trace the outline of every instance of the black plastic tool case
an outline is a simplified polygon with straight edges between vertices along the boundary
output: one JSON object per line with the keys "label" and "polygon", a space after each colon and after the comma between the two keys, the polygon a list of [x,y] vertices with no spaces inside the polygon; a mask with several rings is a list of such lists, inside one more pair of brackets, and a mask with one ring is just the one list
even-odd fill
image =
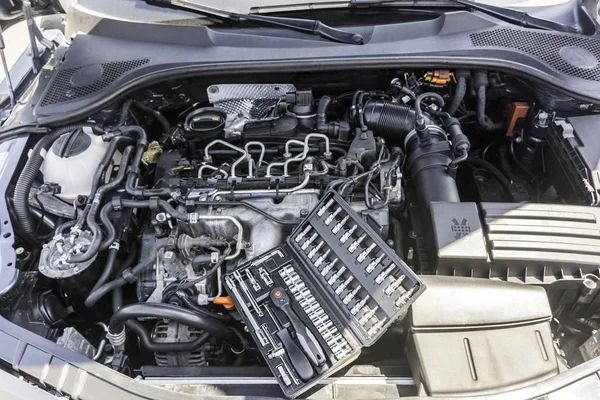
{"label": "black plastic tool case", "polygon": [[[404,314],[412,302],[426,289],[415,274],[348,204],[340,195],[329,191],[311,213],[295,230],[285,244],[270,251],[224,276],[225,285],[264,357],[286,396],[295,397],[356,359],[362,347],[370,346],[385,332],[392,322]],[[314,376],[304,382],[296,373],[279,336],[287,327],[293,332],[290,321],[274,304],[270,295],[281,287],[289,297],[294,312],[313,334],[324,352],[327,362],[321,367],[313,366]]]}

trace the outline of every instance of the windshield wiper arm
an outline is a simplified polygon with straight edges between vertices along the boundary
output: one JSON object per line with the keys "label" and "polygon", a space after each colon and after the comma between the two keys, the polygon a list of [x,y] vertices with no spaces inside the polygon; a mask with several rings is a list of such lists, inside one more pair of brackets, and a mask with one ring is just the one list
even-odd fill
{"label": "windshield wiper arm", "polygon": [[292,29],[315,34],[330,40],[343,43],[359,45],[364,44],[364,37],[360,34],[346,31],[334,28],[325,24],[318,20],[278,17],[254,14],[242,14],[234,13],[198,4],[192,1],[184,0],[144,0],[150,4],[155,3],[178,8],[208,16],[213,16],[233,21],[248,20],[256,21],[267,24],[281,26]]}
{"label": "windshield wiper arm", "polygon": [[578,33],[579,31],[575,28],[571,26],[558,23],[553,21],[540,18],[531,15],[526,12],[487,4],[478,3],[471,0],[452,0],[455,2],[469,7],[487,14],[492,15],[524,27],[563,32],[570,33]]}
{"label": "windshield wiper arm", "polygon": [[[580,33],[580,30],[570,25],[565,25],[549,20],[533,16],[523,11],[487,4],[480,3],[470,0],[449,0],[452,2],[461,4],[486,14],[494,16],[507,21],[524,27],[570,33]],[[351,0],[351,6],[367,8],[373,6],[373,7],[388,3],[394,3],[396,0]],[[419,7],[418,2],[414,2],[412,6]]]}

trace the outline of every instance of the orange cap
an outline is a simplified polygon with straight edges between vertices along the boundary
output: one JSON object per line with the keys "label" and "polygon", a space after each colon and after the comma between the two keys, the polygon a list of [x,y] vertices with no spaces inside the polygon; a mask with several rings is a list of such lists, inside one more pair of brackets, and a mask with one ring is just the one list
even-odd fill
{"label": "orange cap", "polygon": [[230,296],[223,296],[219,297],[215,297],[213,301],[214,304],[223,305],[224,308],[229,309],[233,308],[234,304]]}

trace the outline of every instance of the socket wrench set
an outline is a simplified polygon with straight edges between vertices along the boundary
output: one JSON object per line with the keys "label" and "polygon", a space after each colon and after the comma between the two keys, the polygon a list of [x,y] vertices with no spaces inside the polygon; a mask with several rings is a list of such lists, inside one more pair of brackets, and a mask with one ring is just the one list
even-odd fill
{"label": "socket wrench set", "polygon": [[329,191],[311,213],[294,231],[285,244],[268,252],[224,276],[224,282],[238,310],[286,396],[295,397],[356,359],[362,347],[370,346],[384,333],[394,320],[405,314],[410,305],[426,288],[415,274],[348,204],[340,195]]}

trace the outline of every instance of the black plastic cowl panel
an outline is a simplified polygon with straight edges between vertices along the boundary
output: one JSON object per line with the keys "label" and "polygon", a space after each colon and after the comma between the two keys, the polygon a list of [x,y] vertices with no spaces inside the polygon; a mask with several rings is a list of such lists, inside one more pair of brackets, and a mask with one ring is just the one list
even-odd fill
{"label": "black plastic cowl panel", "polygon": [[[245,31],[238,29],[147,24],[104,19],[87,35],[76,36],[57,71],[125,61],[151,59],[148,63],[127,71],[102,87],[84,96],[52,104],[44,99],[54,88],[45,92],[44,85],[53,78],[43,71],[39,88],[30,101],[36,104],[35,115],[38,124],[56,124],[78,119],[95,112],[122,96],[145,85],[167,79],[217,74],[263,74],[292,70],[296,72],[309,72],[346,69],[353,70],[384,68],[425,68],[442,64],[449,68],[496,69],[516,72],[551,84],[587,101],[600,98],[600,75],[596,72],[600,39],[591,36],[573,35],[536,31],[516,27],[476,13],[455,12],[427,21],[383,25],[370,27],[370,40],[363,46],[354,46],[330,42],[296,32],[289,36],[279,35],[271,30]],[[560,52],[572,65],[561,61]],[[497,38],[499,31],[509,38]],[[62,74],[75,73],[71,69]],[[580,61],[574,61],[573,53]]]}
{"label": "black plastic cowl panel", "polygon": [[474,47],[484,47],[510,49],[518,50],[541,60],[563,74],[590,81],[600,81],[600,41],[595,37],[588,37],[580,35],[575,35],[529,30],[522,30],[507,28],[501,28],[475,33],[469,35],[471,43]]}
{"label": "black plastic cowl panel", "polygon": [[149,58],[110,62],[98,64],[93,64],[68,68],[59,68],[50,83],[40,103],[40,107],[45,107],[50,105],[64,102],[85,97],[102,90],[130,71],[149,63]]}

